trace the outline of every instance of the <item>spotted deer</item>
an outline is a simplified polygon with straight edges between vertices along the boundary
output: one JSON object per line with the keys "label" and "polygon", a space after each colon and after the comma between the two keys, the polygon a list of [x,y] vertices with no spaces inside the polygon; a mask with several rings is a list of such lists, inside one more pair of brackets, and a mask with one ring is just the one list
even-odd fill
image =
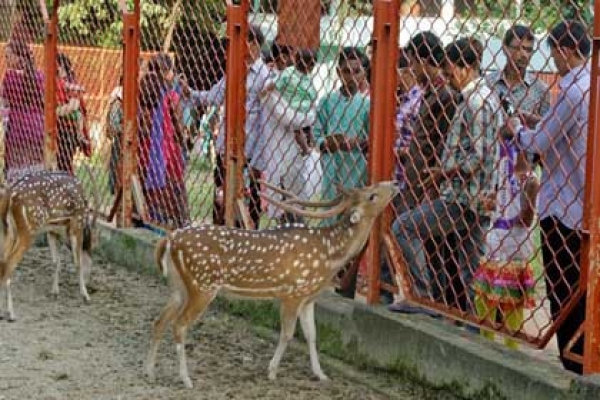
{"label": "spotted deer", "polygon": [[[78,268],[80,292],[86,302],[90,300],[85,281],[91,267],[91,258],[92,232],[97,216],[95,211],[90,222],[88,206],[83,188],[78,179],[64,172],[52,171],[41,171],[28,174],[18,179],[9,186],[0,189],[0,285],[6,292],[6,302],[7,320],[15,321],[11,288],[11,276],[33,241],[36,234],[46,233],[53,260],[56,265],[51,293],[59,294],[59,275],[61,262],[58,249],[60,235],[65,231],[69,238],[75,264]],[[93,180],[91,172],[87,171]]]}
{"label": "spotted deer", "polygon": [[[328,287],[340,269],[364,247],[373,223],[397,192],[396,186],[391,181],[360,189],[344,190],[335,200],[325,203],[305,201],[266,183],[269,188],[286,196],[289,200],[282,202],[263,195],[265,199],[289,212],[313,218],[329,218],[338,216],[335,223],[326,227],[309,227],[302,225],[291,225],[258,231],[249,231],[211,225],[191,226],[172,232],[156,246],[156,259],[164,275],[168,277],[172,290],[170,298],[154,324],[153,335],[145,367],[146,375],[153,380],[158,347],[167,325],[172,325],[179,363],[179,375],[186,387],[192,388],[192,382],[188,374],[184,342],[187,329],[207,308],[220,290],[251,299],[278,299],[280,303],[280,339],[268,369],[268,379],[275,380],[280,361],[289,342],[293,337],[298,316],[308,345],[312,371],[321,380],[328,380],[321,368],[316,347],[316,330],[314,318],[315,300],[322,291]],[[307,210],[299,207],[318,207],[324,205],[331,208],[323,210]]]}

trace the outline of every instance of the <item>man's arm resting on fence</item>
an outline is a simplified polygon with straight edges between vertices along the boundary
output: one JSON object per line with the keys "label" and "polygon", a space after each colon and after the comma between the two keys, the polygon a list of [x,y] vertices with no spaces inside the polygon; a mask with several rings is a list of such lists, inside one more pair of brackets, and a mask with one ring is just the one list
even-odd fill
{"label": "man's arm resting on fence", "polygon": [[210,89],[206,91],[191,90],[191,94],[192,100],[195,105],[212,105],[219,106],[223,104],[225,100],[226,88],[226,83],[225,78],[223,78],[218,82]]}

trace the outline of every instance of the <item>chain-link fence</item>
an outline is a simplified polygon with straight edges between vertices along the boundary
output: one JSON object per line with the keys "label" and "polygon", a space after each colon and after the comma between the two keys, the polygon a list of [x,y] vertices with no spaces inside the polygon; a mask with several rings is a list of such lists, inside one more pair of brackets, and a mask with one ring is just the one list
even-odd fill
{"label": "chain-link fence", "polygon": [[[290,221],[321,225],[336,223],[335,218],[317,219],[285,211],[261,200],[261,193],[276,199],[293,198],[333,204],[338,192],[383,180],[397,180],[401,192],[375,227],[366,251],[340,274],[337,290],[345,296],[366,295],[369,302],[390,302],[392,311],[448,317],[487,332],[501,332],[511,348],[520,340],[543,347],[556,333],[562,361],[568,369],[581,372],[585,315],[593,314],[593,305],[585,306],[586,288],[595,299],[594,252],[588,253],[596,238],[592,175],[596,144],[587,129],[596,122],[594,93],[589,93],[596,72],[590,67],[592,10],[588,3],[542,1],[535,7],[525,2],[449,1],[327,1],[265,0],[230,4],[224,1],[163,1],[97,3],[76,0],[51,3],[33,1],[4,8],[0,30],[5,58],[1,61],[5,178],[10,179],[50,161],[61,169],[78,174],[90,190],[100,192],[102,214],[124,226],[131,224],[172,229],[192,223],[228,224],[260,229]],[[591,354],[597,320],[587,318],[586,355]],[[587,371],[596,370],[596,355],[585,358]],[[90,165],[93,179],[79,166]]]}

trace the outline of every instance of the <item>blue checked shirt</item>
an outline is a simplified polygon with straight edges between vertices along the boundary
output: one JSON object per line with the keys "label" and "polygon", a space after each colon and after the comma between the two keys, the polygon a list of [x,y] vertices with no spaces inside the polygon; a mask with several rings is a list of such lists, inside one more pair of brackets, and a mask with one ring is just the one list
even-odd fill
{"label": "blue checked shirt", "polygon": [[459,104],[446,140],[441,165],[444,171],[459,167],[459,173],[452,178],[444,181],[441,186],[442,198],[447,202],[457,202],[469,208],[480,215],[488,215],[481,201],[481,196],[494,192],[497,179],[496,174],[496,168],[498,157],[497,135],[504,122],[504,117],[499,98],[486,83],[483,78],[478,78],[467,85],[462,91],[463,101]]}

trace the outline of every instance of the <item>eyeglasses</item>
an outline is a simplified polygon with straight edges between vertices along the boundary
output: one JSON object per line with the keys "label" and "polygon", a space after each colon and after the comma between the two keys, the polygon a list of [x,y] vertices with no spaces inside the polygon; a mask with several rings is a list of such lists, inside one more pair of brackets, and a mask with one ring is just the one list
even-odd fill
{"label": "eyeglasses", "polygon": [[518,46],[508,45],[507,47],[512,50],[517,51],[522,50],[528,53],[533,53],[534,51],[534,47],[530,46]]}

